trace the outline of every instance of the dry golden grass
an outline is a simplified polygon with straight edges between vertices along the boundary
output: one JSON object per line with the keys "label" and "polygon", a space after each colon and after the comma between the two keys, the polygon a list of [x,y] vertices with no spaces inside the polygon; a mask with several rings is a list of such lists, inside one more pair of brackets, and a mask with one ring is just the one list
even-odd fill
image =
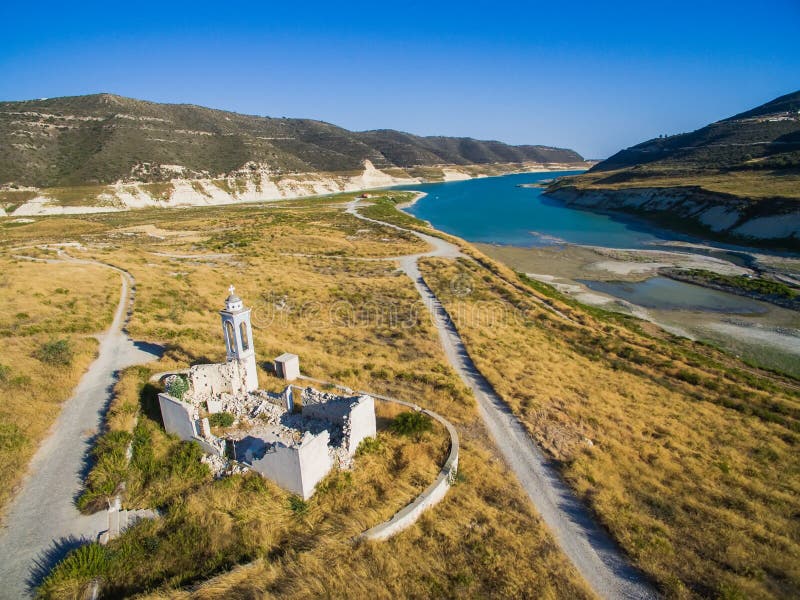
{"label": "dry golden grass", "polygon": [[[106,472],[128,481],[128,506],[165,506],[169,517],[134,529],[117,543],[130,557],[108,588],[122,592],[149,589],[152,597],[478,597],[585,597],[586,590],[491,447],[468,394],[444,360],[437,337],[410,282],[389,263],[362,259],[420,251],[417,239],[346,216],[336,205],[352,195],[332,199],[177,211],[148,210],[71,219],[40,219],[37,223],[7,229],[7,243],[81,241],[92,257],[129,269],[137,279],[137,304],[130,326],[133,337],[168,344],[167,354],[152,370],[164,370],[224,357],[216,312],[230,282],[254,308],[255,344],[261,360],[291,349],[301,355],[306,374],[393,395],[428,406],[454,422],[462,435],[461,479],[442,502],[409,530],[385,543],[352,546],[350,537],[390,515],[430,482],[445,451],[440,431],[416,449],[384,433],[384,454],[361,456],[351,476],[334,475],[300,515],[277,487],[242,477],[213,484],[204,473],[181,471],[181,446],[163,434],[142,388],[150,370],[139,368],[126,371],[109,415],[108,428],[144,439],[133,465]],[[663,334],[647,325],[569,304],[541,288],[531,289],[512,272],[465,245],[476,263],[425,260],[426,278],[450,310],[475,361],[543,447],[562,464],[563,473],[642,569],[651,574],[669,597],[791,597],[800,591],[798,398],[779,376],[753,371],[717,351]],[[67,579],[53,597],[71,597],[86,581]],[[107,318],[116,297],[116,278],[108,272]],[[277,389],[281,383],[262,372],[263,387]],[[215,576],[192,592],[175,588]],[[544,309],[544,303],[563,311],[571,323]],[[524,319],[503,319],[512,308],[522,311]],[[249,567],[228,571],[236,562],[254,560]],[[57,280],[50,275],[34,278],[42,284]],[[66,311],[69,323],[81,313]]]}
{"label": "dry golden grass", "polygon": [[778,173],[771,171],[740,171],[696,173],[677,172],[673,175],[666,173],[653,174],[644,169],[639,178],[634,177],[623,183],[609,183],[602,180],[624,171],[610,171],[585,174],[569,180],[582,188],[609,189],[622,189],[642,187],[675,187],[698,186],[709,191],[729,194],[751,198],[783,197],[788,198],[800,198],[800,173]]}
{"label": "dry golden grass", "polygon": [[[8,255],[0,257],[0,341],[0,390],[3,400],[0,404],[0,481],[0,508],[4,507],[23,476],[28,463],[38,445],[59,413],[63,401],[67,399],[96,353],[97,342],[93,335],[101,332],[109,326],[119,298],[120,279],[118,274],[106,268],[71,264],[46,264],[12,259]],[[49,364],[35,355],[42,344],[66,339],[73,355],[70,365]]]}
{"label": "dry golden grass", "polygon": [[[176,588],[220,574],[195,594],[201,597],[311,596],[506,597],[587,597],[591,596],[531,508],[527,498],[494,453],[467,391],[446,363],[435,332],[412,284],[392,263],[362,259],[418,252],[425,247],[417,238],[347,216],[336,204],[353,196],[334,199],[173,211],[147,210],[70,219],[45,219],[15,230],[16,241],[81,241],[91,257],[129,269],[137,281],[137,300],[129,328],[133,338],[167,344],[166,356],[157,364],[125,371],[108,417],[108,431],[117,432],[122,450],[133,436],[135,458],[130,466],[114,457],[93,472],[89,485],[113,491],[122,478],[127,482],[126,506],[162,506],[167,512],[165,519],[136,527],[112,545],[114,574],[106,583],[111,595],[149,590],[157,596],[186,594]],[[255,348],[263,361],[289,349],[300,354],[304,373],[357,388],[391,394],[432,408],[455,423],[462,437],[461,478],[445,499],[415,526],[386,543],[352,546],[351,537],[391,516],[434,479],[446,451],[446,436],[439,428],[420,445],[383,433],[383,452],[358,457],[353,474],[334,474],[299,515],[284,492],[259,478],[238,478],[212,483],[178,442],[164,435],[152,406],[152,391],[143,386],[151,371],[183,367],[194,362],[224,359],[217,312],[231,282],[254,311]],[[47,589],[51,597],[72,597],[83,589],[87,579],[69,577],[65,567]],[[262,372],[262,387],[277,389],[282,383]],[[256,560],[250,569],[225,573],[238,562]],[[69,222],[60,231],[50,221]],[[188,235],[163,235],[166,230]]]}
{"label": "dry golden grass", "polygon": [[[800,489],[800,463],[797,452],[799,403],[796,393],[765,372],[756,377],[728,357],[690,342],[646,336],[637,326],[620,326],[626,319],[598,320],[583,310],[529,290],[521,290],[514,274],[471,252],[514,285],[495,275],[487,279],[485,269],[476,264],[427,259],[422,272],[449,310],[475,362],[543,447],[561,463],[564,475],[643,570],[654,576],[669,597],[781,598],[800,594],[800,527],[797,520]],[[573,324],[543,309],[532,296],[555,306],[576,320]],[[463,296],[452,293],[452,280],[471,281],[474,292]]]}

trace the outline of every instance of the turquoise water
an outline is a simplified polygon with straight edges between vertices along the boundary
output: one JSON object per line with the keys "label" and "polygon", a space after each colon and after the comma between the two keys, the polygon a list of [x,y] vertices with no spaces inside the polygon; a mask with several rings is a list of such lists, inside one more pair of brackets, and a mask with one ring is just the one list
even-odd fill
{"label": "turquoise water", "polygon": [[662,277],[654,277],[644,281],[633,282],[578,280],[589,288],[627,301],[642,307],[669,310],[682,310],[715,312],[728,314],[751,315],[767,313],[768,305],[751,299]]}
{"label": "turquoise water", "polygon": [[519,188],[519,184],[532,183],[559,176],[579,173],[581,171],[530,173],[435,184],[418,184],[396,188],[422,191],[428,194],[407,211],[433,224],[436,228],[473,242],[498,243],[525,247],[547,245],[561,241],[576,244],[623,248],[639,248],[648,247],[674,237],[659,233],[644,226],[620,217],[614,217],[568,208],[542,195],[543,188]]}

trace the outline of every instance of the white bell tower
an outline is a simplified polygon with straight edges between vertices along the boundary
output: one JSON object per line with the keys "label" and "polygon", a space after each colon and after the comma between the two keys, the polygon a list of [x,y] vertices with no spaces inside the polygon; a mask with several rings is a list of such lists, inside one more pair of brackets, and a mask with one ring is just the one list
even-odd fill
{"label": "white bell tower", "polygon": [[220,311],[225,342],[228,362],[236,362],[241,379],[246,391],[255,391],[258,387],[257,369],[253,341],[250,314],[251,316],[251,308],[245,308],[243,302],[235,293],[235,289],[232,284],[229,288],[229,294],[225,302],[225,309]]}

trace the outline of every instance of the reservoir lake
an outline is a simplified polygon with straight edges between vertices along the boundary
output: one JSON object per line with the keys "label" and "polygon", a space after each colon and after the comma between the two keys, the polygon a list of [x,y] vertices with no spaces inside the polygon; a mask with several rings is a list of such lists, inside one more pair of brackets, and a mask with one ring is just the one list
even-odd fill
{"label": "reservoir lake", "polygon": [[[658,276],[658,266],[669,266],[669,257],[701,261],[717,261],[734,269],[751,263],[750,249],[722,245],[656,228],[626,216],[600,214],[571,208],[546,196],[536,184],[560,176],[577,174],[581,171],[526,173],[441,183],[406,185],[394,189],[421,191],[428,194],[404,210],[440,230],[476,244],[484,252],[519,271],[546,282],[580,301],[652,320],[674,333],[713,342],[754,362],[800,376],[800,314],[760,301]],[[639,261],[653,266],[650,270],[638,268]]]}

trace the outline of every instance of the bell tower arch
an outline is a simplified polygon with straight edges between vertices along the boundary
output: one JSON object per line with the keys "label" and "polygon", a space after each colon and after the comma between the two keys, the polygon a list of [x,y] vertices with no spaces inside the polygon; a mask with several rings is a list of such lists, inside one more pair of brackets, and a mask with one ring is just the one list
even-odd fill
{"label": "bell tower arch", "polygon": [[244,306],[243,301],[235,293],[235,289],[232,284],[229,288],[229,295],[225,301],[225,308],[220,312],[228,362],[235,361],[239,367],[239,372],[248,392],[258,389],[257,370],[253,343],[251,319],[251,309]]}

